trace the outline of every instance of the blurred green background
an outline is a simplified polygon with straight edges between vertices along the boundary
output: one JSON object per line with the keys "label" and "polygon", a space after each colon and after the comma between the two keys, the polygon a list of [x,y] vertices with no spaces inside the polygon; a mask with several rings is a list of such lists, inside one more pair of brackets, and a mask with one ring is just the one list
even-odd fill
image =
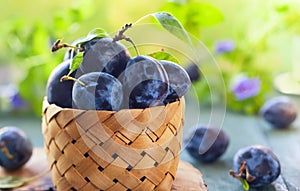
{"label": "blurred green background", "polygon": [[[246,0],[242,1],[228,0],[154,0],[150,1],[142,0],[112,0],[106,1],[86,0],[68,1],[64,0],[40,1],[33,0],[29,1],[13,0],[1,2],[0,21],[0,97],[1,115],[6,114],[12,115],[27,114],[40,116],[42,100],[45,95],[45,88],[48,77],[52,69],[63,60],[64,51],[60,51],[54,54],[50,52],[50,46],[57,39],[62,38],[64,42],[70,43],[78,38],[85,36],[90,30],[100,27],[111,33],[115,32],[127,23],[133,22],[147,14],[159,11],[166,11],[172,13],[183,25],[189,33],[197,38],[214,54],[215,42],[226,39],[233,41],[235,46],[234,50],[214,57],[221,69],[227,92],[219,92],[219,97],[226,96],[228,108],[238,112],[243,112],[249,114],[255,114],[265,99],[273,90],[273,80],[275,76],[282,72],[292,71],[291,58],[293,36],[298,36],[300,27],[297,23],[300,17],[300,12],[298,1],[268,0],[263,1],[257,0]],[[232,76],[240,73],[245,73],[250,77],[259,77],[262,83],[261,91],[256,97],[241,101],[234,99],[234,95],[228,90]],[[209,102],[211,98],[208,84],[203,80],[194,84],[197,97],[201,102]]]}

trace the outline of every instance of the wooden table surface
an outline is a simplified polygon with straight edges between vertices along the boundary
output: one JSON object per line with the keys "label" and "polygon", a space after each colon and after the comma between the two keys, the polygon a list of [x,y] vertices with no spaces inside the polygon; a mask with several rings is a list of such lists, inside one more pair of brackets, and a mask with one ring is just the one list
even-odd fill
{"label": "wooden table surface", "polygon": [[[190,163],[202,172],[205,181],[210,191],[244,191],[239,181],[233,178],[229,175],[228,170],[232,168],[232,159],[237,150],[243,147],[255,144],[260,144],[271,148],[278,157],[281,163],[282,174],[273,184],[263,188],[257,189],[249,189],[252,191],[300,191],[300,115],[290,128],[285,130],[277,130],[272,128],[258,116],[248,116],[241,114],[228,111],[224,111],[222,107],[209,107],[199,106],[197,101],[187,97],[186,100],[186,109],[184,133],[190,128],[199,123],[202,124],[221,125],[222,129],[226,131],[230,138],[230,144],[224,155],[217,161],[211,164],[202,164],[191,157],[183,147],[181,154],[181,160],[186,161]],[[15,125],[23,128],[32,140],[35,146],[43,146],[43,140],[40,128],[41,122],[39,118],[26,117],[0,116],[0,127],[8,125]],[[291,97],[297,101],[300,109],[300,97]]]}

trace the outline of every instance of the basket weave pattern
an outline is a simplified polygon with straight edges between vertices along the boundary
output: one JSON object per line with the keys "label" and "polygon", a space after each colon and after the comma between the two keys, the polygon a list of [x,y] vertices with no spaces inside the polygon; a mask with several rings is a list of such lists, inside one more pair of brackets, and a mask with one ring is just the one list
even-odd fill
{"label": "basket weave pattern", "polygon": [[69,109],[64,109],[44,101],[43,112],[42,129],[48,162],[51,169],[53,183],[58,191],[73,190],[88,190],[127,191],[131,190],[142,191],[154,190],[159,191],[170,191],[173,183],[178,165],[182,139],[182,131],[184,120],[184,108],[185,110],[184,98],[165,106],[161,106],[144,109],[133,109],[121,110],[117,112],[113,111],[92,111]]}

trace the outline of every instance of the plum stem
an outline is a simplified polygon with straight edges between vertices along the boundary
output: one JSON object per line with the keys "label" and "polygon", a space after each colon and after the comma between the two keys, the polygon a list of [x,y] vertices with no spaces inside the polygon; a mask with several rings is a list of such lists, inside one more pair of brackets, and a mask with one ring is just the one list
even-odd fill
{"label": "plum stem", "polygon": [[14,155],[11,154],[8,149],[5,143],[6,142],[1,142],[0,145],[1,150],[4,155],[9,159],[14,159]]}
{"label": "plum stem", "polygon": [[61,43],[62,41],[63,40],[60,39],[56,40],[56,42],[52,45],[51,50],[53,52],[55,52],[62,48],[72,48],[73,50],[77,50],[81,51],[85,50],[83,48],[70,45],[66,43]]}
{"label": "plum stem", "polygon": [[84,86],[86,86],[86,84],[81,81],[80,80],[70,76],[67,75],[63,76],[60,80],[60,82],[62,82],[67,80],[71,80],[77,82],[81,85]]}
{"label": "plum stem", "polygon": [[[244,160],[244,162],[242,162],[239,169],[239,173],[237,173],[233,170],[229,170],[229,174],[235,178],[239,179],[242,183],[245,190],[248,190],[249,189],[248,187],[250,186],[245,184],[248,184],[248,182],[253,182],[256,177],[251,175],[248,170],[247,168],[247,164]],[[246,176],[246,178],[243,178],[243,176]],[[245,189],[247,188],[248,188],[248,189]]]}
{"label": "plum stem", "polygon": [[125,26],[123,26],[121,30],[118,31],[118,32],[113,39],[113,42],[116,42],[120,40],[125,40],[131,43],[133,46],[135,50],[137,55],[139,55],[138,49],[137,48],[135,44],[132,40],[131,38],[127,37],[124,35],[125,31],[132,27],[132,23],[128,23],[130,24],[125,24]]}

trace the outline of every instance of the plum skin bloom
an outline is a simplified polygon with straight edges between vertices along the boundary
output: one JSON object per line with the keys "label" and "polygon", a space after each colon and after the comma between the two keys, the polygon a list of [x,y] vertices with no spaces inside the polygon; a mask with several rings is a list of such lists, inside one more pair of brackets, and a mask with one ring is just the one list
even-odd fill
{"label": "plum skin bloom", "polygon": [[244,100],[248,98],[256,96],[258,94],[259,94],[261,86],[261,81],[257,78],[249,78],[245,76],[240,76],[236,78],[235,81],[231,87],[231,91],[235,96],[237,100]]}

